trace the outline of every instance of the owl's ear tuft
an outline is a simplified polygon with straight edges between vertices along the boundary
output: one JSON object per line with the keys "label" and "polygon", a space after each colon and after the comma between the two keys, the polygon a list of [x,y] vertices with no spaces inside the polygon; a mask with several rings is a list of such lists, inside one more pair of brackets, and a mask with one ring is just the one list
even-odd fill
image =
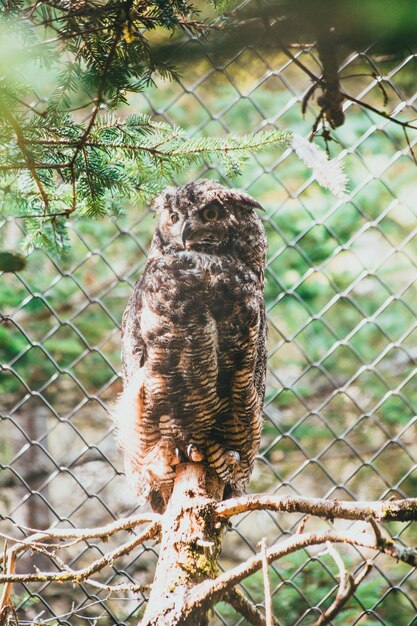
{"label": "owl's ear tuft", "polygon": [[169,206],[172,198],[176,193],[176,189],[173,187],[168,187],[151,201],[149,208],[150,211],[157,213],[163,210]]}
{"label": "owl's ear tuft", "polygon": [[162,201],[163,203],[163,198],[164,194],[159,194],[158,196],[154,197],[150,203],[149,208],[150,211],[156,213],[161,207]]}
{"label": "owl's ear tuft", "polygon": [[250,210],[257,209],[262,211],[266,210],[259,204],[260,203],[248,194],[238,189],[231,189],[229,190],[225,190],[224,196],[224,200],[226,203],[231,202],[238,205],[241,209],[245,210]]}

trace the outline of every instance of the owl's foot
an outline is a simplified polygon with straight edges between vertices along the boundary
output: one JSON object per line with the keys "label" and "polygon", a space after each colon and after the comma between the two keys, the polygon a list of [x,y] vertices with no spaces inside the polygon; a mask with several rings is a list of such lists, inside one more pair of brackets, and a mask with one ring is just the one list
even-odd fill
{"label": "owl's foot", "polygon": [[189,444],[186,449],[186,453],[189,459],[194,462],[200,462],[204,460],[204,456],[202,452],[195,445],[191,444]]}
{"label": "owl's foot", "polygon": [[232,450],[228,450],[230,451],[225,451],[223,457],[226,463],[229,467],[233,467],[240,464],[241,458],[239,452]]}
{"label": "owl's foot", "polygon": [[182,462],[182,458],[180,450],[177,448],[175,448],[171,461],[171,466],[175,466],[181,463]]}
{"label": "owl's foot", "polygon": [[240,453],[234,450],[230,450],[224,449],[221,445],[214,441],[207,449],[207,460],[222,480],[227,483],[233,479],[241,461]]}
{"label": "owl's foot", "polygon": [[168,466],[173,467],[177,465],[182,462],[182,457],[179,449],[175,445],[174,441],[171,438],[161,439],[159,444],[159,448],[165,461]]}

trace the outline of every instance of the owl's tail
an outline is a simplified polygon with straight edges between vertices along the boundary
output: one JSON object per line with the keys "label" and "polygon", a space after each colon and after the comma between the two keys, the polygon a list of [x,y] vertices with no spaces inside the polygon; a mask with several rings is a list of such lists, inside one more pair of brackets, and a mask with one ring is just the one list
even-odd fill
{"label": "owl's tail", "polygon": [[111,415],[115,428],[115,432],[118,445],[122,452],[128,457],[134,457],[140,447],[140,437],[139,426],[143,409],[144,369],[140,367],[131,378],[121,394],[119,395],[115,404],[111,411]]}
{"label": "owl's tail", "polygon": [[150,487],[144,479],[138,486],[138,470],[140,473],[140,464],[142,445],[140,434],[140,424],[143,411],[144,369],[140,367],[130,379],[123,391],[118,397],[116,402],[111,411],[112,420],[114,424],[117,444],[124,456],[125,469],[127,481],[144,503],[149,495]]}

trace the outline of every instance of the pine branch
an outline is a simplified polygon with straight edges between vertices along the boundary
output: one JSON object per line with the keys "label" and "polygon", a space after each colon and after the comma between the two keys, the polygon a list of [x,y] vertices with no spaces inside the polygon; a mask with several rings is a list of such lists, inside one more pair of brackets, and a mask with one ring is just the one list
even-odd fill
{"label": "pine branch", "polygon": [[107,76],[113,62],[117,47],[123,34],[117,30],[105,64],[103,70],[100,84],[96,94],[95,105],[88,124],[83,135],[80,140],[75,151],[70,163],[72,168],[79,153],[84,147],[86,145],[87,139],[92,129],[100,109],[100,106],[102,102],[102,98],[105,91]]}
{"label": "pine branch", "polygon": [[5,108],[2,108],[1,113],[13,129],[16,136],[17,145],[21,152],[26,164],[26,167],[30,172],[37,186],[40,195],[43,201],[45,209],[48,210],[49,206],[49,200],[48,195],[36,171],[34,158],[28,149],[26,140],[20,127],[13,115]]}
{"label": "pine branch", "polygon": [[[158,192],[168,183],[175,172],[186,166],[219,156],[236,173],[240,171],[240,166],[247,153],[257,151],[270,146],[287,145],[290,136],[289,132],[267,131],[251,136],[219,138],[188,139],[181,128],[172,127],[162,122],[156,122],[145,116],[130,116],[124,120],[114,116],[105,115],[97,117],[88,134],[80,134],[78,128],[63,131],[53,126],[54,137],[45,136],[45,120],[38,122],[32,121],[30,129],[33,136],[26,142],[40,160],[32,160],[30,169],[27,163],[14,163],[0,167],[0,173],[25,168],[31,172],[41,170],[59,171],[62,178],[61,183],[54,178],[44,181],[48,188],[55,187],[48,194],[48,211],[40,210],[35,204],[31,210],[19,211],[19,215],[28,219],[29,235],[27,241],[28,246],[45,246],[52,251],[65,249],[65,220],[56,221],[56,218],[69,216],[77,211],[88,217],[98,217],[108,214],[110,200],[116,191],[119,198],[130,198],[135,193],[140,193],[146,199]],[[61,160],[54,163],[45,162],[48,157]],[[139,172],[141,181],[138,187],[136,176],[133,172]],[[70,194],[64,194],[66,184],[70,186]],[[29,187],[27,196],[36,199]]]}
{"label": "pine branch", "polygon": [[[110,113],[122,103],[127,105],[127,94],[144,90],[157,73],[171,80],[179,78],[177,68],[156,52],[148,34],[157,28],[170,34],[183,30],[205,37],[209,30],[221,28],[221,22],[209,25],[199,20],[192,4],[186,1],[140,2],[121,0],[99,4],[86,1],[71,3],[55,0],[27,5],[14,0],[9,0],[7,8],[0,9],[0,25],[17,54],[10,54],[10,70],[0,77],[0,177],[8,181],[1,191],[8,214],[24,217],[27,234],[25,245],[28,249],[42,246],[54,254],[62,254],[68,248],[67,217],[74,215],[92,218],[114,215],[115,200],[121,212],[126,201],[145,202],[163,189],[179,171],[206,161],[220,161],[225,173],[234,176],[240,173],[242,165],[250,153],[272,147],[288,145],[290,133],[271,131],[241,137],[211,138],[188,138],[182,129],[139,115],[128,116],[124,121]],[[50,69],[49,92],[40,98],[32,84],[23,78],[19,82],[14,78],[28,61]],[[77,112],[93,103],[88,119],[81,121]]]}

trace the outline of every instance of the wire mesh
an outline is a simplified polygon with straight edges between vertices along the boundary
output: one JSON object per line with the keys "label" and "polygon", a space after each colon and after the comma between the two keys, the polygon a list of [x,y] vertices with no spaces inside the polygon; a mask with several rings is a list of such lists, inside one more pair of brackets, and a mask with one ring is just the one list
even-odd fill
{"label": "wire mesh", "polygon": [[[406,138],[402,127],[351,102],[345,102],[346,123],[335,133],[331,150],[344,161],[351,186],[347,201],[336,200],[323,190],[290,149],[251,157],[241,180],[224,182],[241,186],[263,203],[269,243],[266,296],[269,326],[269,362],[263,439],[249,491],[349,499],[373,499],[417,495],[416,443],[417,273],[416,166],[411,149],[417,139],[412,130]],[[146,262],[146,252],[154,225],[150,212],[134,207],[118,221],[72,223],[72,257],[60,262],[39,251],[30,254],[25,271],[2,275],[1,373],[3,437],[0,446],[3,532],[27,536],[29,528],[96,526],[136,511],[135,500],[126,485],[107,410],[120,388],[120,321],[127,299]],[[312,99],[303,118],[300,106],[311,85],[309,77],[281,52],[245,48],[220,65],[209,58],[187,68],[179,84],[162,84],[133,99],[131,106],[208,136],[275,126],[307,135],[319,111]],[[134,624],[143,609],[147,594],[113,594],[80,584],[76,589],[43,583],[17,586],[13,602],[22,623]],[[337,572],[330,558],[310,549],[272,566],[271,576],[276,624],[313,624],[334,596],[338,586]],[[382,108],[384,92],[388,100],[385,111],[402,119],[416,117],[415,76],[417,57],[411,52],[400,59],[375,56],[371,51],[350,54],[340,66],[345,85],[357,100]],[[333,624],[380,624],[402,626],[417,624],[416,571],[377,557],[372,575]],[[295,529],[300,517],[252,512],[241,516],[226,537],[222,560],[224,569],[259,550],[256,543],[265,535],[270,543]],[[107,568],[102,575],[103,583],[151,582],[158,549],[150,542]],[[90,541],[70,549],[68,564],[77,568],[104,552],[102,543]],[[19,571],[59,568],[59,563],[40,555],[27,555],[19,561]],[[6,221],[0,225],[4,241],[12,248],[21,236],[20,223]],[[245,624],[237,614],[221,604],[213,617],[213,624]],[[297,51],[296,58],[316,72],[321,71],[314,47]],[[255,576],[244,584],[245,591],[256,603],[263,604],[259,580]],[[400,541],[413,542],[413,529],[405,523],[388,529]],[[347,563],[356,571],[368,553],[346,552]],[[215,167],[208,165],[191,175],[224,177]],[[177,182],[191,178],[184,173]]]}

